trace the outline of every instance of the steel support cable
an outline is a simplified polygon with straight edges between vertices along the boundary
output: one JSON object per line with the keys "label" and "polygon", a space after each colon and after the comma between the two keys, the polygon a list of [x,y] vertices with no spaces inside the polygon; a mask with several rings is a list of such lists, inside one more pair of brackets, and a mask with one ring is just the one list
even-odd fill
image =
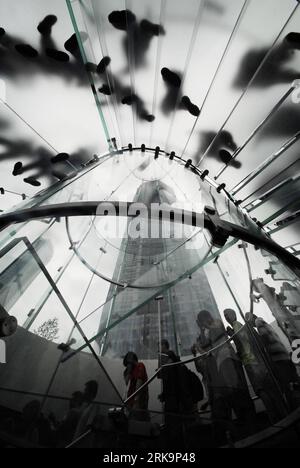
{"label": "steel support cable", "polygon": [[198,166],[200,165],[211,149],[219,137],[220,133],[222,132],[242,100],[267,62],[274,50],[280,37],[292,18],[299,7],[299,2],[295,7],[277,36],[271,46],[269,50],[264,57],[261,62],[257,69],[240,96],[234,105],[228,116],[216,135],[211,142],[200,159]]}
{"label": "steel support cable", "polygon": [[[215,83],[220,70],[229,51],[231,45],[238,31],[244,16],[250,4],[251,0],[245,0],[236,22],[230,36],[221,58],[205,96],[200,108],[199,114],[196,118],[189,135],[187,141],[181,154],[181,157],[183,157],[187,149],[189,143],[202,112]],[[200,160],[198,164],[199,165],[201,164],[202,160]]]}
{"label": "steel support cable", "polygon": [[184,69],[180,85],[178,89],[178,93],[175,106],[171,116],[169,128],[165,144],[166,151],[168,151],[168,146],[173,127],[176,113],[178,106],[180,98],[180,91],[182,90],[192,55],[199,29],[201,20],[208,0],[200,0],[198,11],[196,17],[192,34],[187,55],[185,62]]}

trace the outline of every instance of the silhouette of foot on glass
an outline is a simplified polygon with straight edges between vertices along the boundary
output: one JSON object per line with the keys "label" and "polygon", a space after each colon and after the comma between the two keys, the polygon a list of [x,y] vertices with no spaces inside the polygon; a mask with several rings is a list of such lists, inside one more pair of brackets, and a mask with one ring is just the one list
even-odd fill
{"label": "silhouette of foot on glass", "polygon": [[85,65],[85,67],[86,71],[94,73],[96,73],[97,69],[97,65],[91,62],[87,62]]}
{"label": "silhouette of foot on glass", "polygon": [[31,46],[27,44],[16,44],[15,47],[16,51],[21,55],[26,58],[30,58],[32,59],[38,57],[38,53],[36,49],[35,49]]}
{"label": "silhouette of foot on glass", "polygon": [[200,108],[191,102],[189,97],[187,96],[183,96],[181,100],[181,104],[183,108],[187,110],[190,114],[196,117],[198,117],[200,113]]}
{"label": "silhouette of foot on glass", "polygon": [[161,69],[161,74],[166,86],[167,90],[166,94],[161,103],[161,109],[164,114],[167,115],[176,110],[177,105],[180,100],[181,94],[180,89],[182,80],[180,75],[172,71],[165,67]]}
{"label": "silhouette of foot on glass", "polygon": [[12,174],[15,176],[22,174],[23,170],[23,166],[22,162],[17,162],[16,164],[15,162],[14,168]]}
{"label": "silhouette of foot on glass", "polygon": [[300,33],[292,32],[285,37],[285,41],[292,47],[298,50],[300,50]]}
{"label": "silhouette of foot on glass", "polygon": [[111,24],[117,29],[124,31],[125,31],[134,23],[135,23],[136,19],[135,15],[129,10],[121,10],[119,11],[114,11],[108,15],[108,19]]}
{"label": "silhouette of foot on glass", "polygon": [[[77,56],[80,51],[79,46],[75,32],[64,44],[64,48],[73,55]],[[86,33],[84,32],[80,32],[80,37],[82,42],[86,41],[87,37],[88,37]]]}
{"label": "silhouette of foot on glass", "polygon": [[165,67],[161,69],[161,73],[163,80],[169,85],[178,88],[181,86],[181,79],[179,75],[177,73],[173,72],[167,68]]}
{"label": "silhouette of foot on glass", "polygon": [[111,88],[106,84],[103,84],[101,88],[98,88],[98,91],[103,94],[105,95],[109,95],[113,94],[113,89],[109,89]]}
{"label": "silhouette of foot on glass", "polygon": [[97,73],[101,74],[105,73],[106,69],[110,63],[111,62],[111,58],[108,56],[106,56],[102,58],[98,65],[96,70],[97,72]]}
{"label": "silhouette of foot on glass", "polygon": [[47,15],[39,24],[37,28],[39,32],[43,35],[50,35],[52,30],[53,25],[57,22],[57,17],[54,15]]}
{"label": "silhouette of foot on glass", "polygon": [[232,159],[232,156],[230,152],[224,149],[220,149],[219,152],[220,160],[224,163],[231,166],[236,168],[240,168],[242,164],[241,163],[241,162],[234,159]]}

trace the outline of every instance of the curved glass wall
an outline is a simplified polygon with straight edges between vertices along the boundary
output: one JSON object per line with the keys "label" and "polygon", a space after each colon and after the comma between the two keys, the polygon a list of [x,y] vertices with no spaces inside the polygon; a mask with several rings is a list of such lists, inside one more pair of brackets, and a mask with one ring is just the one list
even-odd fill
{"label": "curved glass wall", "polygon": [[[178,0],[67,0],[63,9],[60,0],[50,2],[57,19],[41,4],[32,9],[31,0],[24,0],[13,16],[2,0],[5,30],[0,29],[0,71],[6,86],[6,96],[1,95],[0,139],[3,175],[8,184],[0,193],[5,195],[2,208],[10,210],[0,215],[0,325],[0,360],[4,362],[0,377],[0,440],[4,446],[39,447],[185,448],[297,445],[300,397],[299,364],[300,323],[299,244],[298,108],[293,100],[298,99],[299,37],[296,33],[300,11],[299,2],[231,0],[227,2],[190,0],[184,3]],[[285,255],[272,241],[284,245],[292,256]],[[12,18],[23,25],[22,38]],[[43,112],[30,112],[38,102]],[[44,210],[42,215],[34,218],[37,209]],[[271,9],[272,21],[265,23]]]}
{"label": "curved glass wall", "polygon": [[[94,169],[80,174],[57,187],[56,193],[51,189],[36,199],[36,206],[49,207],[58,203],[88,203],[95,200],[109,202],[132,202],[139,209],[130,216],[113,213],[84,216],[53,217],[18,223],[2,230],[0,298],[3,310],[17,318],[19,326],[16,334],[6,339],[7,362],[1,375],[0,390],[1,405],[7,408],[1,430],[25,443],[56,446],[73,443],[85,446],[117,443],[112,435],[119,417],[125,425],[120,431],[124,444],[138,436],[125,424],[141,420],[148,428],[147,442],[157,440],[165,446],[173,446],[182,430],[185,434],[184,445],[189,448],[197,445],[197,435],[205,434],[204,443],[209,446],[244,443],[245,438],[252,436],[259,442],[262,431],[289,417],[299,406],[299,381],[295,347],[300,337],[298,318],[300,292],[298,275],[265,250],[230,237],[222,248],[213,245],[211,231],[200,222],[196,228],[186,218],[169,223],[165,218],[158,220],[144,211],[156,204],[191,211],[203,211],[205,205],[214,208],[218,219],[228,221],[254,235],[260,231],[257,225],[212,182],[201,179],[185,161],[171,161],[164,154],[155,159],[155,150],[143,152],[139,149],[105,157],[101,163],[93,162]],[[80,394],[92,387],[91,416],[99,421],[99,430],[74,442],[88,428],[87,423],[61,434],[61,416]],[[129,352],[135,352],[144,371],[145,390],[140,390],[132,403],[134,389],[124,383],[124,357]],[[19,425],[27,411],[37,412],[39,424],[44,421],[38,440],[22,434]],[[176,404],[172,406],[172,393],[167,382],[179,373]],[[187,379],[196,377],[198,396],[187,390]],[[177,182],[184,172],[186,185]],[[173,366],[156,371],[167,362]],[[104,177],[111,170],[112,178]]]}

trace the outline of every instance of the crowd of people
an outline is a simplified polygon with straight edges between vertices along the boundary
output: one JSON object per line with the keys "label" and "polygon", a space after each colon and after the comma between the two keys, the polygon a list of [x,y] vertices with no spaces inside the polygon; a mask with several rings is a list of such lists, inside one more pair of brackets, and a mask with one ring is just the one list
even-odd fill
{"label": "crowd of people", "polygon": [[[201,377],[205,391],[206,403],[202,404],[201,409],[210,409],[214,440],[220,444],[226,435],[233,434],[238,438],[241,428],[246,428],[246,433],[251,434],[257,430],[257,410],[255,404],[255,396],[261,400],[265,408],[270,424],[274,424],[300,405],[300,380],[296,368],[291,359],[289,352],[272,326],[253,314],[246,314],[244,325],[238,321],[236,311],[226,308],[223,313],[228,325],[227,329],[220,318],[215,318],[208,310],[203,310],[198,313],[197,320],[199,335],[191,350],[194,357],[195,368]],[[170,348],[168,341],[163,339],[160,344],[158,366],[160,370],[158,377],[162,380],[162,392],[158,397],[163,404],[165,413],[164,422],[170,436],[174,433],[181,434],[177,424],[198,413],[197,403],[203,400],[204,394],[202,385],[193,372],[185,366]],[[149,399],[146,368],[133,352],[129,352],[124,359],[125,370],[124,374],[125,380],[129,384],[127,396],[131,408],[137,417],[147,420],[149,416],[147,412]],[[130,399],[133,393],[135,398]]]}
{"label": "crowd of people", "polygon": [[[190,369],[170,347],[169,341],[162,339],[158,348],[158,370],[157,375],[162,389],[157,396],[163,407],[163,418],[160,431],[164,434],[166,446],[180,444],[189,425],[201,420],[204,413],[209,416],[213,439],[216,445],[224,443],[230,437],[239,438],[245,428],[248,435],[257,431],[257,408],[255,404],[255,398],[263,403],[270,424],[274,424],[286,416],[300,405],[300,381],[296,367],[291,360],[289,352],[272,326],[253,314],[246,314],[244,324],[238,321],[236,311],[226,308],[223,313],[228,325],[226,329],[221,319],[214,316],[207,310],[200,311],[197,316],[198,336],[191,348],[195,373]],[[91,428],[99,411],[99,406],[95,402],[98,391],[98,383],[94,379],[85,383],[83,391],[76,391],[72,394],[66,414],[59,420],[52,414],[45,417],[41,410],[42,406],[40,400],[32,400],[24,406],[22,413],[15,417],[7,417],[2,421],[0,430],[24,440],[29,444],[57,447],[65,447]],[[149,390],[147,370],[144,363],[139,360],[135,352],[129,350],[123,360],[124,371],[123,376],[126,389],[125,405],[126,417],[131,420],[152,424],[149,409]]]}
{"label": "crowd of people", "polygon": [[47,417],[43,414],[41,401],[37,399],[29,401],[24,407],[21,414],[17,414],[4,418],[0,425],[0,431],[8,434],[17,439],[22,440],[25,445],[32,446],[36,446],[57,447],[61,448],[65,447],[85,432],[89,428],[98,412],[98,408],[94,403],[98,390],[98,383],[94,380],[86,381],[83,391],[74,391],[69,401],[69,407],[66,413],[61,420],[57,420],[56,416],[51,412]]}

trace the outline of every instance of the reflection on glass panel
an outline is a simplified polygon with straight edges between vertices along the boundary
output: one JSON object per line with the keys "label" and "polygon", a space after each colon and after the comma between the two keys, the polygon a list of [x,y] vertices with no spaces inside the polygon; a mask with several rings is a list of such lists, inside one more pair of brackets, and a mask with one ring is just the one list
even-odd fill
{"label": "reflection on glass panel", "polygon": [[275,219],[283,213],[296,210],[299,206],[299,199],[300,177],[299,175],[282,183],[276,188],[266,193],[261,198],[257,199],[247,206],[248,211],[251,211],[252,214],[263,221]]}

